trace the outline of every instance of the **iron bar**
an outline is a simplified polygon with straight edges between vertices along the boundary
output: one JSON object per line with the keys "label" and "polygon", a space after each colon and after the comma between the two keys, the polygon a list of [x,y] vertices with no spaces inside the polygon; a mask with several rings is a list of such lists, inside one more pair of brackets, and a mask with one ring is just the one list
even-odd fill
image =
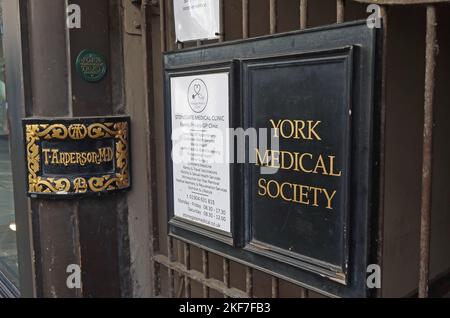
{"label": "iron bar", "polygon": [[[223,259],[223,281],[224,285],[228,288],[230,288],[231,283],[230,282],[230,262],[228,259],[224,258]],[[224,293],[225,298],[227,297],[226,293],[225,295]]]}
{"label": "iron bar", "polygon": [[300,0],[300,29],[304,30],[307,26],[308,14],[308,0]]}
{"label": "iron bar", "polygon": [[221,19],[220,18],[219,33],[219,42],[223,42],[225,37],[224,23],[225,19],[224,0],[219,0],[219,7]]}
{"label": "iron bar", "polygon": [[345,0],[336,0],[336,5],[337,19],[337,23],[343,23],[345,19]]}
{"label": "iron bar", "polygon": [[[175,295],[175,291],[174,293],[175,287],[175,282],[174,273],[173,269],[169,268],[168,269],[168,278],[169,284],[168,289],[169,297],[173,298]],[[173,238],[169,236],[167,244],[168,244],[168,259],[171,263],[175,261],[174,250],[174,245]]]}
{"label": "iron bar", "polygon": [[277,0],[270,0],[270,34],[275,34],[277,31]]}
{"label": "iron bar", "polygon": [[[203,250],[202,251],[202,269],[205,279],[209,279],[209,254],[207,251]],[[209,289],[207,285],[203,284],[203,297],[205,298],[209,298],[210,293]]]}
{"label": "iron bar", "polygon": [[231,288],[223,282],[213,278],[205,278],[203,273],[195,270],[187,270],[184,264],[177,262],[171,262],[166,256],[162,255],[158,255],[154,257],[154,261],[160,264],[165,267],[178,272],[185,276],[188,276],[191,280],[196,281],[207,286],[211,289],[221,293],[228,297],[235,298],[248,298],[246,293],[242,291],[235,288]]}
{"label": "iron bar", "polygon": [[[379,127],[379,140],[378,177],[379,181],[378,188],[378,212],[377,251],[376,260],[378,265],[383,268],[384,235],[384,213],[385,191],[385,175],[386,141],[386,122],[387,100],[387,80],[386,76],[387,72],[387,41],[388,19],[387,8],[383,5],[381,8],[381,14],[383,26],[382,60],[381,81],[381,93]],[[377,296],[382,297],[382,290],[381,288],[377,290]]]}
{"label": "iron bar", "polygon": [[425,83],[424,110],[423,145],[422,182],[421,209],[420,238],[420,259],[419,282],[419,298],[428,298],[429,272],[430,250],[430,226],[432,199],[432,190],[433,140],[433,116],[435,81],[435,73],[437,49],[437,27],[436,10],[435,6],[428,6],[426,12],[426,50]]}
{"label": "iron bar", "polygon": [[166,28],[167,42],[166,47],[170,50],[174,50],[176,47],[176,40],[174,14],[174,6],[173,1],[166,1],[162,0],[166,3],[166,11],[167,17],[166,15],[167,23]]}
{"label": "iron bar", "polygon": [[[184,263],[187,271],[190,271],[191,269],[191,259],[190,261],[191,250],[190,246],[188,243],[184,243]],[[190,277],[187,275],[184,276],[185,292],[185,298],[191,298],[191,284]]]}
{"label": "iron bar", "polygon": [[243,39],[247,39],[249,36],[249,0],[242,0],[242,25]]}
{"label": "iron bar", "polygon": [[[142,2],[141,9],[143,18],[142,29],[142,41],[144,49],[143,52],[143,65],[146,65],[144,75],[146,87],[154,87],[153,50],[153,39],[152,28],[153,10],[158,9],[161,29],[160,31],[161,51],[164,52],[165,48],[164,14],[164,6],[163,1],[156,1],[150,2]],[[156,158],[152,156],[148,156],[148,166],[150,170],[149,176],[149,181],[152,198],[151,203],[149,202],[151,226],[152,231],[150,231],[151,239],[150,251],[152,256],[158,251],[160,251],[160,234],[156,225],[158,224],[158,217],[156,193],[157,192],[155,183],[150,181],[156,179]],[[161,295],[161,270],[158,263],[151,261],[151,268],[153,280],[153,288],[152,292],[153,296]],[[147,106],[149,118],[155,118],[155,99],[154,90],[146,90],[145,103]],[[147,136],[151,154],[155,152],[156,146],[155,138],[150,136],[155,136],[154,129],[154,125],[150,124]],[[159,8],[154,7],[159,4]]]}
{"label": "iron bar", "polygon": [[279,298],[279,279],[277,277],[273,276],[272,277],[272,298]]}
{"label": "iron bar", "polygon": [[253,296],[253,270],[251,267],[247,266],[246,267],[246,293],[249,298],[252,298]]}
{"label": "iron bar", "polygon": [[160,19],[160,23],[161,43],[161,51],[164,52],[166,51],[166,25],[165,5],[165,1],[163,0],[159,0]]}
{"label": "iron bar", "polygon": [[308,290],[302,287],[300,291],[300,298],[309,298],[309,294]]}

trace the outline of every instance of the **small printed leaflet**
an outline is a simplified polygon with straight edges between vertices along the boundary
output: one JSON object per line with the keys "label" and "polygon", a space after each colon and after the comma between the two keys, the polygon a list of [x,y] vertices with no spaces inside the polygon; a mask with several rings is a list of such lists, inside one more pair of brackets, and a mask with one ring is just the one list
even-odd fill
{"label": "small printed leaflet", "polygon": [[220,17],[219,0],[174,0],[174,12],[176,32],[176,40],[179,42],[184,42],[197,40],[216,39],[218,38],[220,25]]}

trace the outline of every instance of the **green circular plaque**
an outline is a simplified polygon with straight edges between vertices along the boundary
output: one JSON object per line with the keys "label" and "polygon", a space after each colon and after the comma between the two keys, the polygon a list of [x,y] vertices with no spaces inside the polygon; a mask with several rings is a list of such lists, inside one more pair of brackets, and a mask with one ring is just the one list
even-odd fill
{"label": "green circular plaque", "polygon": [[83,50],[78,56],[76,62],[76,67],[77,71],[85,81],[92,82],[97,82],[103,79],[106,74],[107,70],[107,65],[106,60],[104,56],[98,53],[88,50]]}

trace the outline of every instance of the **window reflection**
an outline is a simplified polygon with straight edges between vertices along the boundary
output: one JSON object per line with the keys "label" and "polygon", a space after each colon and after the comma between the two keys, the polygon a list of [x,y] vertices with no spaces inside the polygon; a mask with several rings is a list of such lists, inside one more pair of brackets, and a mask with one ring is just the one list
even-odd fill
{"label": "window reflection", "polygon": [[[15,216],[13,204],[13,188],[12,181],[11,164],[9,148],[9,136],[6,112],[6,101],[4,63],[3,50],[3,46],[0,42],[0,273],[0,280],[5,278],[17,286],[18,286],[18,265],[16,239],[16,231]],[[2,43],[3,35],[1,34],[0,39]]]}

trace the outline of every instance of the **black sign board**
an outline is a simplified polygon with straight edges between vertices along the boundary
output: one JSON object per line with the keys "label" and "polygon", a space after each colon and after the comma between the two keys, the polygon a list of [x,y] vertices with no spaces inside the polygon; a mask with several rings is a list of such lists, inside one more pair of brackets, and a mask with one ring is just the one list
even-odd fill
{"label": "black sign board", "polygon": [[26,139],[27,187],[28,194],[33,197],[65,197],[101,194],[127,189],[131,187],[130,172],[130,148],[129,144],[130,132],[130,117],[110,117],[103,118],[55,119],[50,120],[42,119],[23,119],[24,135]]}
{"label": "black sign board", "polygon": [[345,283],[348,258],[348,236],[349,184],[351,153],[350,145],[352,68],[352,46],[333,50],[249,60],[243,60],[243,80],[245,84],[243,96],[244,103],[250,112],[250,127],[270,129],[273,136],[279,139],[277,148],[256,148],[252,154],[254,163],[250,170],[250,206],[252,239],[250,245],[256,253],[261,253],[277,260],[283,259],[300,267],[307,266],[311,269]]}
{"label": "black sign board", "polygon": [[[177,69],[195,75],[211,65],[222,63],[232,63],[235,70],[230,87],[234,97],[230,101],[230,109],[234,111],[234,119],[230,128],[242,127],[249,137],[253,131],[266,130],[270,138],[261,144],[261,134],[256,145],[250,142],[246,150],[246,164],[233,163],[242,173],[232,175],[229,192],[233,194],[233,202],[243,202],[230,211],[232,220],[238,222],[231,233],[234,245],[228,244],[213,234],[213,230],[192,222],[188,228],[176,222],[176,215],[184,212],[174,208],[174,202],[180,199],[172,164],[168,164],[169,235],[190,242],[266,272],[329,296],[366,297],[372,292],[366,286],[367,265],[374,263],[376,226],[374,220],[376,203],[373,198],[377,188],[376,140],[377,134],[377,72],[380,30],[368,28],[363,21],[185,50],[166,54],[164,59],[167,80]],[[171,90],[172,81],[166,80],[167,138],[167,157],[172,156],[172,115],[175,97]],[[234,148],[235,154],[243,150]]]}

